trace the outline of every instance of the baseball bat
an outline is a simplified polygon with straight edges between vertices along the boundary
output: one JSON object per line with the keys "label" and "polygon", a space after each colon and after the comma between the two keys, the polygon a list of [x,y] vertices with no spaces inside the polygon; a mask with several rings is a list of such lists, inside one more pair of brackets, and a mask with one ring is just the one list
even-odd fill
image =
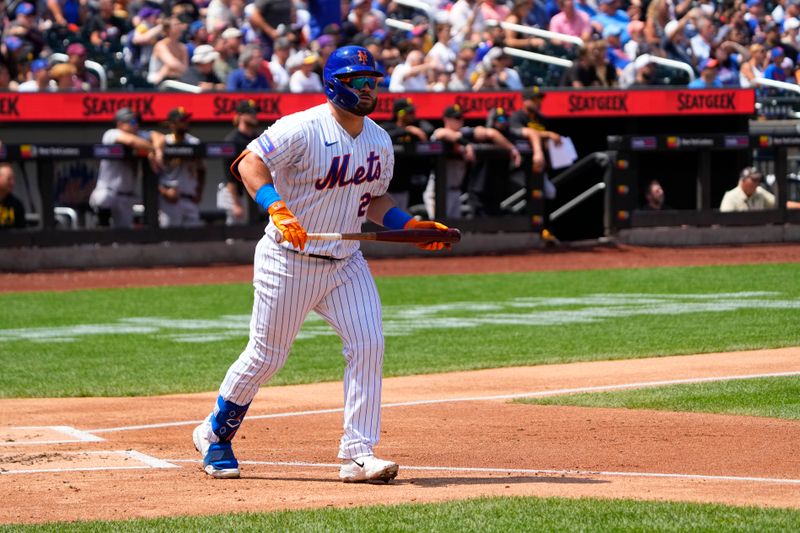
{"label": "baseball bat", "polygon": [[424,229],[394,230],[354,233],[307,233],[308,240],[349,240],[372,241],[403,243],[427,243],[431,242],[454,243],[458,243],[461,239],[461,231],[455,228],[449,228],[448,230],[442,231],[434,229]]}

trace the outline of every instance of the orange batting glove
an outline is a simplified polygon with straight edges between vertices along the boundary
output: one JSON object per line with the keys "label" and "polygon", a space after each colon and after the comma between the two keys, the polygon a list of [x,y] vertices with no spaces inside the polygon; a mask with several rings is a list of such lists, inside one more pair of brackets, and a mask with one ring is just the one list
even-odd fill
{"label": "orange batting glove", "polygon": [[[420,221],[412,218],[405,224],[404,229],[436,229],[442,231],[446,231],[449,229],[446,225],[433,221]],[[452,245],[449,243],[434,242],[416,244],[416,246],[422,249],[435,251],[445,249],[451,249]]]}
{"label": "orange batting glove", "polygon": [[282,234],[284,238],[294,246],[303,250],[307,240],[307,233],[295,216],[288,208],[283,201],[278,201],[269,206],[268,211],[272,220],[276,227]]}

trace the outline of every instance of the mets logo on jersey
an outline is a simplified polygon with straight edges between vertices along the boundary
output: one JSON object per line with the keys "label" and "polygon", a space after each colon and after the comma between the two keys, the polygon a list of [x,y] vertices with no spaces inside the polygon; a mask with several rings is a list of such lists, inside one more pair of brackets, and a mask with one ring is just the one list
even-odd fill
{"label": "mets logo on jersey", "polygon": [[349,163],[351,158],[351,154],[347,154],[333,157],[325,177],[315,181],[315,187],[317,190],[332,189],[337,186],[342,187],[350,185],[358,185],[362,183],[375,181],[379,179],[381,175],[381,169],[380,156],[373,151],[371,151],[367,159],[367,163],[366,167],[362,165],[356,168],[351,177],[348,178]]}
{"label": "mets logo on jersey", "polygon": [[368,60],[367,54],[364,50],[360,50],[357,52],[358,58],[358,60],[363,64],[367,64]]}
{"label": "mets logo on jersey", "polygon": [[266,131],[259,136],[257,140],[258,144],[262,151],[263,155],[267,155],[276,149],[273,143],[266,133]]}

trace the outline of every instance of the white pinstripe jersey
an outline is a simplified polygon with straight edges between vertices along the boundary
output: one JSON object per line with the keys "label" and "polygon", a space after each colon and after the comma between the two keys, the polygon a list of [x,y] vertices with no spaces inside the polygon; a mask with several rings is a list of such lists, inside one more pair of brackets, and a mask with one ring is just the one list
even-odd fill
{"label": "white pinstripe jersey", "polygon": [[[366,218],[367,207],[372,198],[385,194],[393,174],[394,160],[392,143],[388,134],[372,120],[365,116],[363,131],[353,139],[335,119],[327,103],[279,119],[246,147],[261,158],[270,170],[276,190],[307,232],[359,232]],[[341,258],[348,256],[358,249],[358,241],[307,241],[306,252]],[[275,231],[271,221],[267,231]],[[291,247],[287,241],[284,246]]]}

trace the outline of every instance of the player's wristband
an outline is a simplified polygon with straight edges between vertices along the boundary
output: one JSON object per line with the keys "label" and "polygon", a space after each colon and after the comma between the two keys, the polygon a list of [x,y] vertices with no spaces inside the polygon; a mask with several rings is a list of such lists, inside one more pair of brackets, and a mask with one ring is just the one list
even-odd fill
{"label": "player's wristband", "polygon": [[412,217],[403,211],[396,207],[391,207],[385,214],[382,222],[384,227],[394,230],[399,230],[404,228],[406,224]]}
{"label": "player's wristband", "polygon": [[274,186],[274,184],[268,183],[259,188],[259,189],[256,193],[254,200],[265,209],[269,209],[270,206],[281,199]]}

